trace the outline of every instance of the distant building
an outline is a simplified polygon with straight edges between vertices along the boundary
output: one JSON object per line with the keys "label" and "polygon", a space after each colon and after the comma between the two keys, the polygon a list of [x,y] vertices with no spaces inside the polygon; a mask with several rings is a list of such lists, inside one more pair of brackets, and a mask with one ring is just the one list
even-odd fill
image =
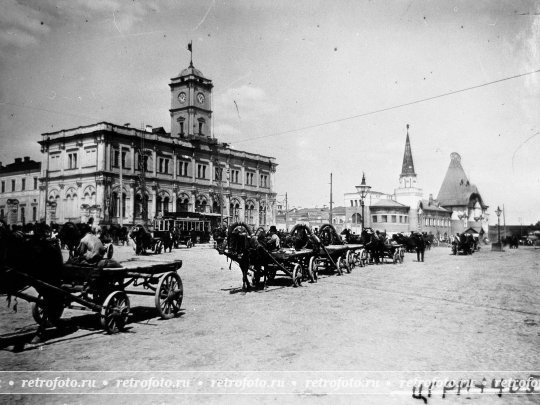
{"label": "distant building", "polygon": [[443,207],[451,212],[452,228],[452,233],[461,232],[469,228],[474,228],[479,234],[488,233],[488,216],[487,211],[488,207],[484,202],[477,187],[470,183],[461,164],[461,156],[455,152],[450,155],[451,161],[440,189],[437,199]]}
{"label": "distant building", "polygon": [[[383,193],[370,190],[364,201],[364,226],[391,233],[416,231],[430,233],[437,236],[448,236],[452,231],[451,210],[443,207],[440,201],[434,200],[431,194],[427,200],[423,198],[423,191],[419,186],[415,170],[409,133],[409,125],[407,125],[405,148],[402,163],[402,168],[399,178],[399,185],[392,194]],[[356,233],[360,233],[362,220],[360,194],[356,192],[344,194],[346,210],[346,217],[345,226],[349,228]]]}
{"label": "distant building", "polygon": [[15,158],[15,162],[4,166],[0,163],[0,219],[4,221],[9,225],[23,225],[30,222],[38,221],[39,192],[40,162],[33,161],[28,157],[23,158]]}
{"label": "distant building", "polygon": [[[330,222],[330,211],[329,207],[325,206],[321,208],[290,208],[286,217],[284,209],[282,209],[278,212],[276,220],[277,227],[280,229],[286,229],[288,225],[289,231],[295,224],[309,224],[312,229],[317,228]],[[346,211],[345,207],[333,207],[332,212],[332,222],[338,231],[342,230],[344,226],[346,218]]]}
{"label": "distant building", "polygon": [[104,122],[42,134],[42,164],[39,218],[46,218],[47,222],[86,222],[91,216],[98,222],[106,224],[119,223],[130,225],[173,213],[203,212],[217,226],[223,217],[228,222],[243,221],[255,227],[275,224],[275,207],[274,176],[277,165],[275,158],[234,149],[212,137],[212,113],[211,104],[213,83],[191,64],[169,83],[171,94],[171,134],[161,128],[131,128],[128,124],[120,125]]}

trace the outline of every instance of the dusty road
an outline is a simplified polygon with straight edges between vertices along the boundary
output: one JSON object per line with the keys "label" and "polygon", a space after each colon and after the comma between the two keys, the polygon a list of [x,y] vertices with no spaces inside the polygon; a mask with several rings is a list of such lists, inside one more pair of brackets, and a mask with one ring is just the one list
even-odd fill
{"label": "dusty road", "polygon": [[[241,292],[241,271],[233,264],[231,271],[225,258],[212,249],[193,248],[162,254],[163,259],[180,258],[185,262],[180,272],[184,285],[183,314],[175,319],[163,321],[156,316],[152,297],[131,296],[135,320],[124,334],[108,335],[99,329],[99,322],[94,315],[73,311],[64,312],[66,331],[43,344],[5,347],[0,352],[0,392],[14,394],[0,396],[4,401],[30,403],[210,403],[354,403],[409,404],[434,403],[540,403],[540,250],[524,249],[490,252],[487,248],[471,256],[450,256],[448,248],[435,248],[426,253],[426,263],[416,263],[414,255],[407,253],[404,264],[360,267],[343,276],[323,275],[318,283],[291,288],[289,280],[278,278],[266,291]],[[35,329],[28,303],[19,300],[17,314],[3,305],[0,309],[0,334]],[[89,380],[90,387],[63,389],[58,381],[65,378]],[[526,379],[532,375],[528,385],[519,390],[505,385],[511,378]],[[420,382],[436,379],[429,398],[426,384],[418,397]],[[118,259],[133,254],[130,247],[116,249]],[[451,380],[473,381],[462,384],[459,395]],[[40,379],[58,380],[54,389],[51,382],[35,382]],[[485,378],[486,387],[475,387]]]}

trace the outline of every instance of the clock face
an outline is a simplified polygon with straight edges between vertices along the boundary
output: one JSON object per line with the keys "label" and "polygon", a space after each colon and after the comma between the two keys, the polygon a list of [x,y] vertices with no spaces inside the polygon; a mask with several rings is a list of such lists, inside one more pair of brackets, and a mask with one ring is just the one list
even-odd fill
{"label": "clock face", "polygon": [[205,97],[203,93],[198,93],[197,97],[198,101],[200,104],[204,103]]}
{"label": "clock face", "polygon": [[181,103],[185,103],[186,101],[186,93],[182,92],[178,94],[178,99],[180,102]]}

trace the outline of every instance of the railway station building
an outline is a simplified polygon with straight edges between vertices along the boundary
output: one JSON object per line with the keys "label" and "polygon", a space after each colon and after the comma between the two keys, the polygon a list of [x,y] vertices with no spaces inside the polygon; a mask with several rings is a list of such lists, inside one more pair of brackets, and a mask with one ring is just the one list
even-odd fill
{"label": "railway station building", "polygon": [[[487,207],[484,203],[476,186],[470,184],[461,165],[461,159],[458,153],[452,153],[450,165],[436,200],[431,193],[428,198],[424,198],[422,188],[420,188],[415,170],[409,132],[409,126],[407,125],[406,141],[398,187],[391,194],[370,190],[364,200],[364,226],[391,233],[416,231],[430,233],[438,237],[443,237],[472,228],[481,234],[487,232],[488,222]],[[346,226],[357,233],[361,232],[361,205],[359,192],[345,193],[346,221]]]}
{"label": "railway station building", "polygon": [[277,165],[275,158],[232,148],[226,143],[220,142],[212,134],[212,82],[190,63],[189,67],[183,70],[169,82],[171,102],[170,115],[171,131],[167,133],[163,127],[154,128],[150,126],[138,129],[127,124],[121,125],[104,122],[42,134],[40,142],[42,155],[39,191],[37,198],[39,210],[38,217],[48,223],[85,222],[92,217],[99,223],[131,225],[170,215],[183,216],[197,215],[205,217],[215,226],[223,222],[243,221],[254,227],[274,225],[276,216],[274,178]]}

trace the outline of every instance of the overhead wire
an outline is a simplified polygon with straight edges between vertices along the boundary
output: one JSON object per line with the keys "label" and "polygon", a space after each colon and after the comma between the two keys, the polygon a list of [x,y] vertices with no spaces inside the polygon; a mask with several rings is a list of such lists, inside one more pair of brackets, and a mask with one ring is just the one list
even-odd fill
{"label": "overhead wire", "polygon": [[392,110],[432,100],[472,90],[502,82],[534,74],[539,73],[540,69],[519,74],[472,86],[465,88],[444,93],[434,96],[424,98],[396,105],[346,117],[336,119],[324,122],[288,130],[269,134],[250,138],[241,139],[236,141],[232,141],[232,143],[236,143],[247,142],[272,137],[278,136],[290,133],[297,132],[320,127],[336,123],[350,120]]}

